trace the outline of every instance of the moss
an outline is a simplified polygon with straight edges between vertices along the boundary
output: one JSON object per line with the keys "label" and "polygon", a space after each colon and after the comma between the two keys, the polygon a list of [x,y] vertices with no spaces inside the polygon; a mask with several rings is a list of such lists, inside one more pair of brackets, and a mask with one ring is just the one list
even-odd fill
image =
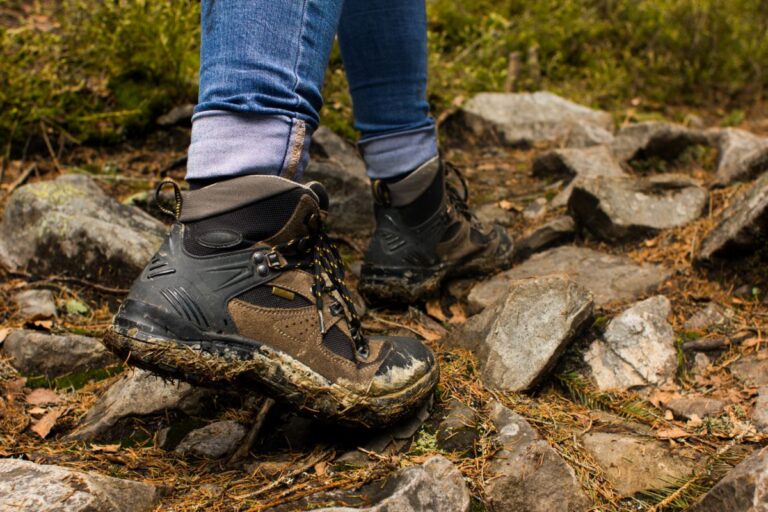
{"label": "moss", "polygon": [[68,389],[79,389],[90,383],[106,379],[117,375],[123,371],[123,365],[115,365],[110,367],[87,370],[82,372],[70,374],[51,379],[45,376],[29,376],[27,379],[27,387],[32,388]]}

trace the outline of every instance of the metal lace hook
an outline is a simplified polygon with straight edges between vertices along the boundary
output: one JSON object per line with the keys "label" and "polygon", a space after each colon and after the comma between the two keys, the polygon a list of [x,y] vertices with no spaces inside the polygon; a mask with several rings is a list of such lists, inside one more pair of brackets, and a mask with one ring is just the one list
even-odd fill
{"label": "metal lace hook", "polygon": [[[158,207],[162,212],[174,217],[176,220],[180,217],[183,199],[179,185],[173,180],[169,178],[165,178],[156,186],[155,193],[155,201]],[[163,206],[161,201],[160,194],[164,186],[171,185],[174,190],[175,202],[173,211]]]}

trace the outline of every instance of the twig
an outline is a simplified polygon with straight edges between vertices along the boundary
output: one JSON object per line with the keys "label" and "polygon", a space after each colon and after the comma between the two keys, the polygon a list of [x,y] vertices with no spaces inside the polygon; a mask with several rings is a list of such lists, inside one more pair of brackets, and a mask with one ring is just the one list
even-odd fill
{"label": "twig", "polygon": [[8,194],[12,193],[27,180],[32,173],[36,170],[37,166],[36,164],[31,164],[26,170],[22,172],[20,176],[13,182],[9,185]]}
{"label": "twig", "polygon": [[252,499],[265,493],[281,485],[290,479],[298,475],[334,454],[334,450],[326,450],[322,447],[317,447],[307,456],[305,460],[296,467],[276,480],[267,485],[260,488],[242,498]]}
{"label": "twig", "polygon": [[49,154],[52,159],[57,172],[61,174],[62,170],[58,159],[53,149],[52,145],[48,136],[46,132],[46,126],[41,119],[40,126],[41,132],[46,146],[48,150]]}
{"label": "twig", "polygon": [[272,398],[265,398],[262,403],[256,415],[252,426],[240,446],[229,459],[228,464],[232,465],[246,458],[256,440],[266,418],[268,414],[275,402]]}
{"label": "twig", "polygon": [[[113,288],[101,285],[87,280],[74,277],[62,276],[50,276],[40,281],[29,283],[31,285],[36,284],[40,284],[48,282],[54,282],[75,283],[92,288],[95,290],[111,294],[126,294],[130,290],[122,288]],[[34,277],[33,275],[22,271],[15,271],[7,270],[7,273],[12,276],[30,279]]]}

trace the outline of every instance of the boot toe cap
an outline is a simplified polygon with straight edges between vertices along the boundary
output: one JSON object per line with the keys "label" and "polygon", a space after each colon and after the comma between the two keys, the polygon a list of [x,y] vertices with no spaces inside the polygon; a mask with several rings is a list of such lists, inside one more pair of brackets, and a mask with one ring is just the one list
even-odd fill
{"label": "boot toe cap", "polygon": [[391,346],[391,350],[374,375],[371,387],[377,393],[391,393],[404,389],[421,380],[437,370],[435,357],[431,349],[422,342],[414,338],[402,337],[389,337],[388,341]]}

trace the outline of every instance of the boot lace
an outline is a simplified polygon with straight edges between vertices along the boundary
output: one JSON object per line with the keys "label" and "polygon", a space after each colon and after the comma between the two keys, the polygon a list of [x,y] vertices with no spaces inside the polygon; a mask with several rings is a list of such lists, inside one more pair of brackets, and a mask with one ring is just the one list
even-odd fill
{"label": "boot lace", "polygon": [[[470,208],[468,204],[469,193],[466,179],[463,175],[459,168],[450,162],[444,161],[443,164],[446,170],[446,190],[449,200],[456,211],[471,223],[472,227],[479,227],[480,222]],[[448,180],[448,172],[453,173],[459,182],[460,188],[458,188]]]}
{"label": "boot lace", "polygon": [[310,230],[310,234],[273,247],[272,250],[287,254],[292,252],[302,256],[298,261],[284,265],[283,269],[301,269],[311,271],[313,278],[312,292],[315,299],[322,334],[326,333],[325,320],[323,315],[324,303],[324,295],[330,295],[335,291],[341,299],[346,307],[345,315],[354,345],[356,354],[363,359],[367,359],[370,353],[368,340],[362,333],[361,322],[350,293],[344,279],[345,275],[343,261],[336,247],[323,227],[318,216],[314,214],[306,221]]}

